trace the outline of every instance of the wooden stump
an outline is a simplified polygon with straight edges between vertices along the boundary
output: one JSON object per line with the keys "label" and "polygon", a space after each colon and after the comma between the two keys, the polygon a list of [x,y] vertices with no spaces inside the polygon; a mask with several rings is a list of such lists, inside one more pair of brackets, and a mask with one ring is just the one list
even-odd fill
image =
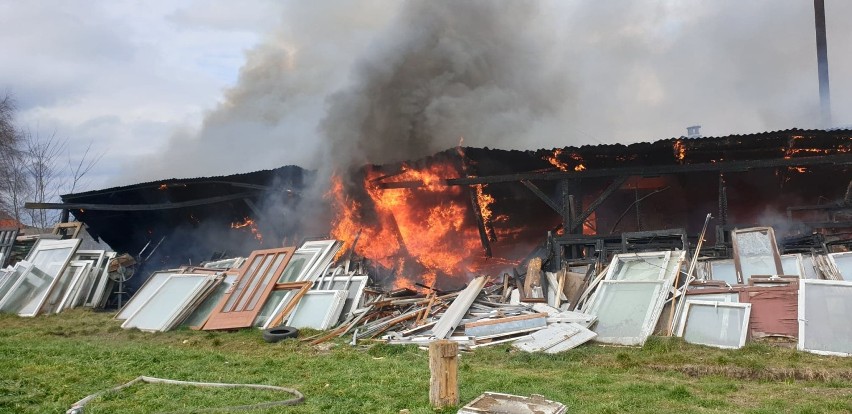
{"label": "wooden stump", "polygon": [[458,355],[459,347],[456,342],[448,340],[438,340],[430,343],[429,348],[430,384],[430,393],[429,391],[430,404],[435,408],[442,408],[448,406],[455,406],[459,404],[458,381]]}

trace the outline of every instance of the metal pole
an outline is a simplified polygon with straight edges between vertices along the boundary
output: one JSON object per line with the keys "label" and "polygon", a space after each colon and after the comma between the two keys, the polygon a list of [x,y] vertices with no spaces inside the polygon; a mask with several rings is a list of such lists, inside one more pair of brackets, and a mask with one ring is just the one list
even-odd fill
{"label": "metal pole", "polygon": [[816,41],[818,65],[819,91],[820,97],[821,121],[823,128],[830,128],[832,124],[831,117],[830,99],[829,78],[829,74],[827,56],[827,47],[824,0],[814,0]]}

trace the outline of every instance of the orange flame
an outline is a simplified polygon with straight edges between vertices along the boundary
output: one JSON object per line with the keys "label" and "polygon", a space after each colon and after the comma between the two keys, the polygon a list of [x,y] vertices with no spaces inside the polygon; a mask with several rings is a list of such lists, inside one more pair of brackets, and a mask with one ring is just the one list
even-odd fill
{"label": "orange flame", "polygon": [[168,189],[168,185],[164,183],[165,184],[161,184],[158,188],[158,190],[164,190]]}
{"label": "orange flame", "polygon": [[491,207],[495,200],[493,196],[484,192],[484,188],[488,185],[483,184],[476,186],[476,195],[477,203],[479,207],[484,224],[485,223],[490,223],[492,218],[493,214]]}
{"label": "orange flame", "polygon": [[[563,149],[556,149],[550,154],[545,154],[542,158],[561,171],[570,171],[572,170],[577,172],[586,170],[582,156],[576,153],[569,154],[568,158],[573,162],[569,163],[561,160],[560,157],[564,151]],[[575,165],[572,168],[571,164]]]}
{"label": "orange flame", "polygon": [[682,140],[679,139],[674,142],[673,147],[674,155],[677,161],[684,161],[686,154],[686,147]]}
{"label": "orange flame", "polygon": [[558,169],[562,171],[569,171],[569,167],[568,164],[560,160],[559,157],[562,153],[564,149],[555,149],[552,154],[544,154],[543,159],[547,161],[552,165]]}
{"label": "orange flame", "polygon": [[[459,173],[451,164],[445,163],[418,170],[407,165],[401,174],[386,180],[386,182],[408,181],[420,181],[425,185],[419,188],[383,189],[370,183],[381,174],[370,172],[365,179],[364,187],[371,203],[363,204],[355,200],[348,194],[340,176],[334,174],[330,189],[326,196],[336,214],[332,224],[331,236],[345,242],[342,250],[348,250],[355,235],[361,230],[355,252],[410,280],[418,280],[427,285],[434,282],[439,272],[451,276],[462,276],[468,272],[474,272],[475,268],[471,259],[472,253],[478,251],[480,243],[475,225],[471,223],[472,215],[461,187],[445,185],[445,179],[458,177]],[[411,283],[397,280],[394,286],[411,287]],[[367,206],[371,206],[374,211],[368,212]],[[403,260],[406,255],[411,261]]]}
{"label": "orange flame", "polygon": [[258,240],[259,244],[263,244],[263,237],[256,224],[255,221],[248,217],[245,217],[243,221],[232,222],[229,228],[236,229],[248,228],[253,235],[256,240]]}

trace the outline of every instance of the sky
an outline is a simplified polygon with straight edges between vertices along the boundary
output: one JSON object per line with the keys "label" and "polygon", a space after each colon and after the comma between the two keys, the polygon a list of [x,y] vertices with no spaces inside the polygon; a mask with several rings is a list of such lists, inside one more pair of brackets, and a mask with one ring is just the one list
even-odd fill
{"label": "sky", "polygon": [[[382,0],[305,2],[264,0],[74,1],[0,0],[0,90],[13,95],[18,105],[17,124],[36,134],[67,138],[69,159],[77,159],[90,142],[102,156],[82,190],[168,178],[221,175],[295,164],[310,168],[405,160],[449,148],[464,138],[464,145],[524,149],[649,141],[683,135],[687,126],[700,124],[705,137],[819,126],[813,3],[805,0],[703,1],[695,0],[531,1],[409,2]],[[852,126],[852,25],[852,1],[826,0],[833,119],[836,126]]]}

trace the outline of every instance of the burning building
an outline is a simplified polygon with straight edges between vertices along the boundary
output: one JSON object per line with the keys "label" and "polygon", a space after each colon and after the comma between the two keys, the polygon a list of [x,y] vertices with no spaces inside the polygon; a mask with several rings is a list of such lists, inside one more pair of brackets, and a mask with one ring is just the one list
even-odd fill
{"label": "burning building", "polygon": [[[344,249],[369,260],[375,278],[386,285],[400,287],[433,286],[452,288],[462,286],[474,275],[506,272],[537,254],[552,270],[568,263],[605,262],[609,254],[635,245],[693,247],[707,213],[713,213],[716,231],[708,232],[705,254],[725,256],[730,247],[729,230],[761,224],[775,227],[780,239],[791,240],[788,248],[827,250],[833,245],[849,244],[852,214],[852,130],[788,130],[757,134],[699,138],[676,138],[647,143],[586,146],[529,151],[458,147],[422,159],[337,172],[329,185],[315,182],[315,174],[295,166],[223,177],[167,180],[62,196],[63,203],[31,207],[64,209],[88,227],[90,233],[119,251],[126,251],[165,266],[208,260],[214,252],[239,255],[263,246],[280,246],[285,239],[291,244],[312,236],[329,235],[345,242]],[[316,186],[327,186],[321,200],[306,200]]]}

